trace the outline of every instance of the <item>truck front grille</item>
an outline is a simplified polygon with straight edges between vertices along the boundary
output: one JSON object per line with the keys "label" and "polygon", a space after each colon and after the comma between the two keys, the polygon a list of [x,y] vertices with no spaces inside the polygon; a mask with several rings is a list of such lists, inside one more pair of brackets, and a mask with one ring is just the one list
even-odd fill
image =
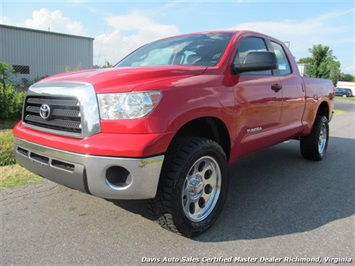
{"label": "truck front grille", "polygon": [[74,97],[49,97],[27,96],[25,103],[23,121],[27,124],[42,128],[63,132],[74,133],[82,134],[82,125],[79,101]]}

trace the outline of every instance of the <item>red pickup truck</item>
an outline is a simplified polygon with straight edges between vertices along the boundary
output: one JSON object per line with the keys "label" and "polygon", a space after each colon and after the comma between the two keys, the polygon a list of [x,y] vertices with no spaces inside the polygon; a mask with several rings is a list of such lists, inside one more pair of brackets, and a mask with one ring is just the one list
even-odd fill
{"label": "red pickup truck", "polygon": [[177,36],[156,41],[143,46],[130,54],[111,69],[87,70],[56,75],[45,79],[30,87],[25,100],[22,120],[14,128],[16,160],[19,164],[37,174],[58,183],[99,197],[113,199],[149,199],[148,207],[155,218],[165,228],[188,237],[202,233],[212,225],[220,214],[227,195],[228,185],[228,166],[241,157],[289,139],[300,139],[301,154],[307,159],[321,160],[326,153],[329,134],[329,122],[332,117],[335,88],[329,80],[302,78],[292,55],[283,43],[271,37],[251,31],[214,31]]}

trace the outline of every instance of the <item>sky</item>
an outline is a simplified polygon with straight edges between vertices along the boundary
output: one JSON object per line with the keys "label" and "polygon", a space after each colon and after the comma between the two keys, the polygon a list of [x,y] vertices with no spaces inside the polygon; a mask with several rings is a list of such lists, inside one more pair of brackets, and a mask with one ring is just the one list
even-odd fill
{"label": "sky", "polygon": [[291,51],[297,60],[311,55],[308,49],[315,45],[320,44],[329,46],[337,60],[341,63],[341,71],[355,76],[355,0],[302,0],[266,1],[262,0],[198,1],[158,1],[115,1],[69,0],[65,1],[39,0],[26,1],[10,0],[0,0],[0,24],[16,26],[90,37],[94,38],[94,65],[104,65],[106,61],[114,64],[130,52],[144,44],[158,39],[179,34],[215,30],[235,29],[240,30],[244,29],[258,31],[288,43]]}

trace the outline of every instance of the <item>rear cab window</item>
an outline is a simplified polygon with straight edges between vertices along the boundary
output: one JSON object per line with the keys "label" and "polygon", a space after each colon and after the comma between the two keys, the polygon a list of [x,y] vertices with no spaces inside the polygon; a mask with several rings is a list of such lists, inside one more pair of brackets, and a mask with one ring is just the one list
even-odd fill
{"label": "rear cab window", "polygon": [[279,44],[273,41],[271,41],[271,44],[273,48],[275,54],[277,58],[278,66],[278,73],[280,76],[284,76],[292,73],[290,65],[286,54],[282,46]]}

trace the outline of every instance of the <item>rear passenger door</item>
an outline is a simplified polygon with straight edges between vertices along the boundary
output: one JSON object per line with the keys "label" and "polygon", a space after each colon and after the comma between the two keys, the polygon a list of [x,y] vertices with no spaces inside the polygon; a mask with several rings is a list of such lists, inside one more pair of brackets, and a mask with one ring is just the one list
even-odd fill
{"label": "rear passenger door", "polygon": [[289,60],[283,44],[278,43],[272,40],[271,39],[270,43],[273,50],[276,55],[278,62],[278,69],[276,70],[279,80],[279,82],[282,86],[283,95],[282,104],[282,109],[280,123],[280,133],[285,139],[290,138],[298,134],[302,127],[302,117],[304,112],[305,102],[305,90],[304,86],[303,81],[298,72],[294,73]]}

